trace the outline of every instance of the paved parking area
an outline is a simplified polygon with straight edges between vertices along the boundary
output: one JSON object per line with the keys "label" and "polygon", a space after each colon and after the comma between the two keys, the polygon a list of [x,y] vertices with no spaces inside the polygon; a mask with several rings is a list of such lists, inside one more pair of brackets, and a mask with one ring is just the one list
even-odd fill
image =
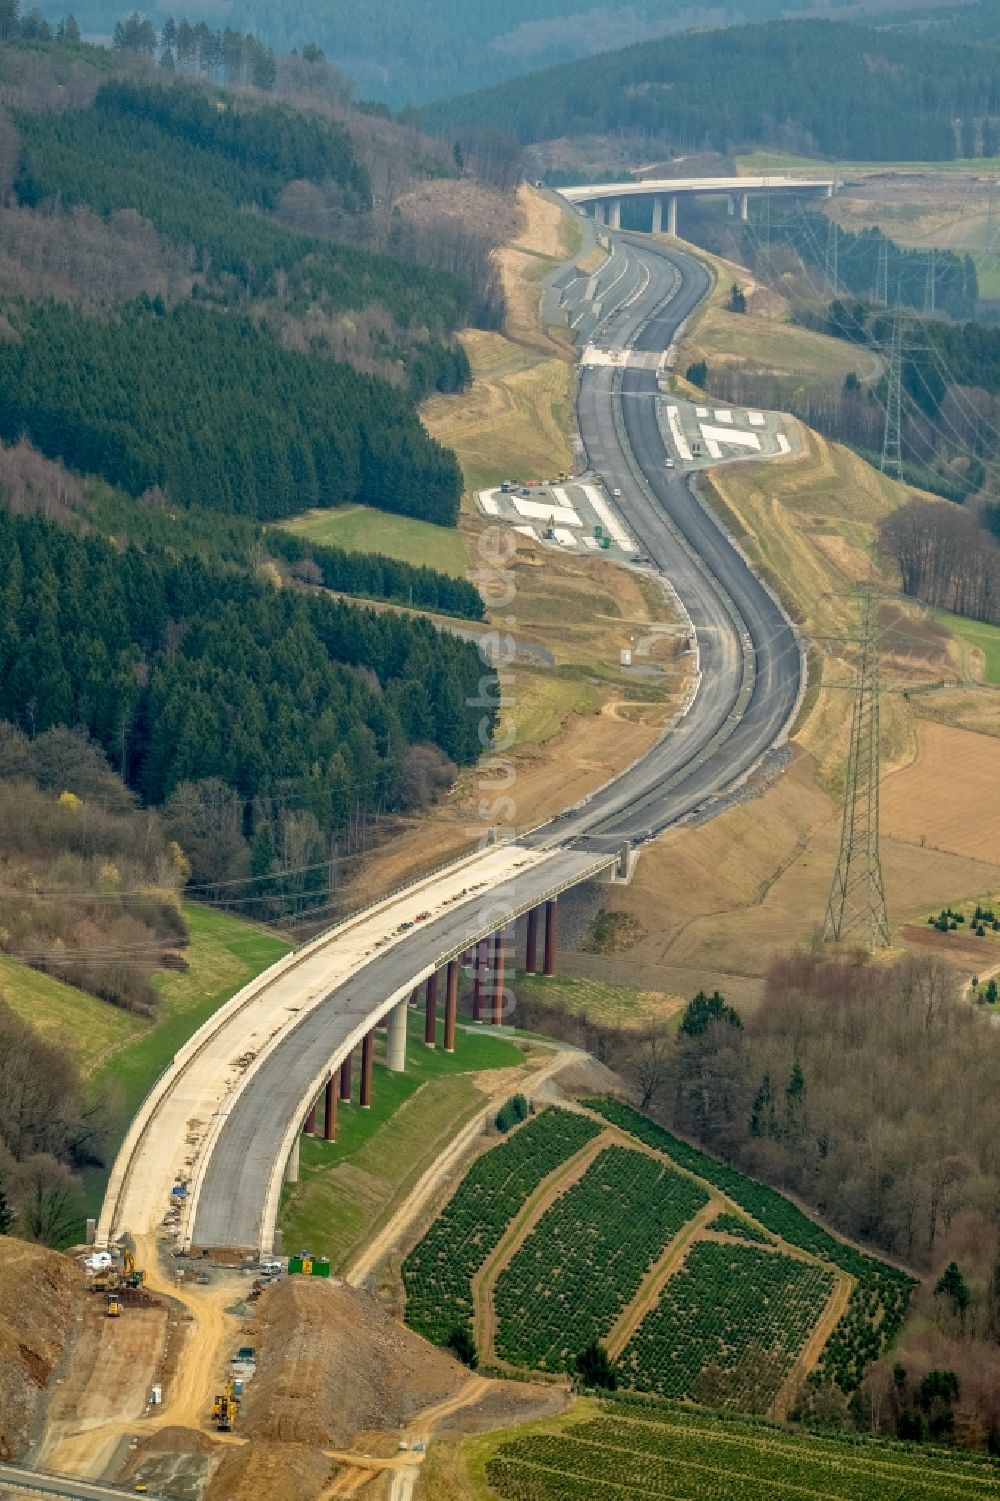
{"label": "paved parking area", "polygon": [[523,485],[509,481],[503,487],[480,491],[478,497],[479,509],[489,518],[502,521],[533,540],[554,548],[609,557],[618,560],[634,561],[640,551],[599,477],[593,474],[586,474],[556,483]]}

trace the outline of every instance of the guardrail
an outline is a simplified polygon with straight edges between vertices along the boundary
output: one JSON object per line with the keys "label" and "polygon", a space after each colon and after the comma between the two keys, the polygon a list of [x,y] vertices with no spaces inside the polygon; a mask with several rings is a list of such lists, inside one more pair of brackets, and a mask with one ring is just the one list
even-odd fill
{"label": "guardrail", "polygon": [[385,896],[357,911],[282,958],[243,987],[211,1016],[178,1051],[157,1078],[132,1121],[116,1157],[105,1193],[95,1240],[97,1247],[106,1247],[112,1237],[117,1206],[145,1134],[168,1092],[168,1085],[193,1062],[219,1030],[255,1000],[263,989],[354,929],[358,924],[449,870],[455,870],[478,859],[483,851],[475,850],[445,862],[409,882],[401,883]]}

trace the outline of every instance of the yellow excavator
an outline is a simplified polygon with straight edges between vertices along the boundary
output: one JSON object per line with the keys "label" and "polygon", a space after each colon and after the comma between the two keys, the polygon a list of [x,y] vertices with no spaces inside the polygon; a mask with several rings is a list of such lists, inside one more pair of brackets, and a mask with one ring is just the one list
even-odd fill
{"label": "yellow excavator", "polygon": [[230,1431],[235,1425],[239,1407],[239,1401],[234,1392],[234,1382],[231,1377],[227,1382],[223,1393],[217,1394],[214,1400],[212,1416],[219,1431]]}
{"label": "yellow excavator", "polygon": [[127,1287],[138,1288],[144,1284],[145,1278],[145,1270],[137,1269],[133,1252],[126,1246],[123,1252],[122,1279]]}

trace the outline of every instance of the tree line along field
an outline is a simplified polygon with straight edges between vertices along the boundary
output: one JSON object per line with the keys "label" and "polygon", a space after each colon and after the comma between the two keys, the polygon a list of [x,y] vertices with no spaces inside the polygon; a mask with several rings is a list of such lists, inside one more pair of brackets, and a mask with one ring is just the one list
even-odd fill
{"label": "tree line along field", "polygon": [[485,1460],[485,1478],[495,1494],[507,1501],[626,1501],[662,1497],[672,1501],[773,1501],[779,1497],[816,1497],[831,1501],[969,1501],[1000,1496],[1000,1470],[994,1461],[858,1439],[819,1438],[660,1403],[601,1403],[600,1416],[588,1422],[557,1425],[557,1429],[499,1441]]}
{"label": "tree line along field", "polygon": [[[493,1299],[493,1352],[505,1365],[527,1370],[574,1371],[580,1355],[596,1342],[623,1345],[615,1370],[619,1388],[762,1412],[773,1407],[821,1320],[836,1317],[835,1291],[848,1301],[820,1356],[814,1378],[850,1393],[899,1327],[913,1282],[907,1275],[837,1240],[782,1196],[699,1152],[619,1101],[601,1098],[584,1104],[611,1127],[607,1144],[553,1202],[551,1176],[593,1143],[600,1129],[593,1117],[549,1109],[476,1161],[447,1206],[403,1264],[407,1323],[442,1345],[472,1329],[477,1300]],[[473,1281],[497,1246],[510,1257],[477,1293]],[[518,1229],[507,1252],[500,1244],[517,1221]],[[642,1143],[646,1150],[628,1147],[623,1136]]]}

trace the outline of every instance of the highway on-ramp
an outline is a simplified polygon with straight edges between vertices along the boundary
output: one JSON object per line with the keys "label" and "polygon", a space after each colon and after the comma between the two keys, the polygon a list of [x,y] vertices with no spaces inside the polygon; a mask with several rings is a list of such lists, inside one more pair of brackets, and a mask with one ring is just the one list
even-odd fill
{"label": "highway on-ramp", "polygon": [[98,1234],[100,1245],[126,1231],[145,1235],[156,1228],[176,1177],[191,1183],[181,1230],[182,1244],[271,1250],[283,1168],[309,1102],[333,1068],[413,987],[467,947],[549,897],[595,875],[615,861],[624,842],[641,842],[686,815],[746,774],[787,730],[801,686],[801,650],[790,622],[678,470],[669,471],[656,411],[659,358],[709,287],[709,275],[696,259],[649,240],[619,237],[606,271],[586,280],[587,296],[599,306],[599,337],[624,353],[617,364],[582,371],[578,423],[591,463],[621,495],[617,502],[641,546],[672,583],[697,636],[699,687],[686,711],[643,759],[589,799],[523,839],[468,857],[341,925],[261,976],[187,1043],[138,1115],[114,1167]]}

